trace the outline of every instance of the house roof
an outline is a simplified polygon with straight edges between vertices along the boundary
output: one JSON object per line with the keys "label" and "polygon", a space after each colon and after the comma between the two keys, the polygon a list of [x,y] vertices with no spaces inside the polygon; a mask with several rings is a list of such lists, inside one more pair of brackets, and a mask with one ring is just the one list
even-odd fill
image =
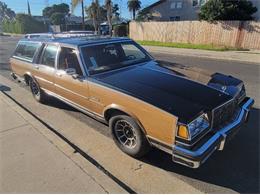
{"label": "house roof", "polygon": [[160,0],[156,2],[144,8],[144,9],[148,10],[156,6],[161,4],[162,3],[166,2],[166,0]]}

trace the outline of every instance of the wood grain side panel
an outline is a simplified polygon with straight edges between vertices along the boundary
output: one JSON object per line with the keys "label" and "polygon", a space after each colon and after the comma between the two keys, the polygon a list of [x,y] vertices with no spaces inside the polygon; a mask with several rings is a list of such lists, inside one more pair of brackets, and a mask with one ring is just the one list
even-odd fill
{"label": "wood grain side panel", "polygon": [[146,132],[148,136],[153,137],[165,143],[170,145],[174,142],[175,138],[175,130],[177,122],[177,118],[174,116],[168,113],[153,106],[135,98],[117,91],[93,82],[89,82],[90,96],[96,101],[92,101],[92,110],[97,113],[101,114],[105,113],[103,112],[112,105],[116,105],[135,118],[138,119],[141,124]]}

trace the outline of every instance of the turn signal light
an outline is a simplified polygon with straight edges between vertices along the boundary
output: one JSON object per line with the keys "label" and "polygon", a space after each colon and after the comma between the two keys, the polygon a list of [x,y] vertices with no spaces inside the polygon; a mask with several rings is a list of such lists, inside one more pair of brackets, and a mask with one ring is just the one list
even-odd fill
{"label": "turn signal light", "polygon": [[178,131],[177,135],[180,137],[185,138],[183,139],[188,139],[189,135],[188,130],[186,126],[180,125],[178,129]]}

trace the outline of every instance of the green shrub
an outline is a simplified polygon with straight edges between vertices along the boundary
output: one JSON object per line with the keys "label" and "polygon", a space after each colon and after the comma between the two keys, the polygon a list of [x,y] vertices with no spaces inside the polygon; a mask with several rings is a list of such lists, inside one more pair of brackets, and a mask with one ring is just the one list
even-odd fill
{"label": "green shrub", "polygon": [[17,14],[15,20],[13,21],[4,20],[2,23],[3,28],[3,32],[6,32],[20,34],[33,33],[46,32],[47,30],[47,26],[45,26],[43,22],[40,22],[36,20],[32,17],[28,15],[24,14]]}
{"label": "green shrub", "polygon": [[113,26],[114,34],[114,36],[119,37],[123,37],[128,36],[128,25],[126,24],[119,24],[121,25],[117,25]]}

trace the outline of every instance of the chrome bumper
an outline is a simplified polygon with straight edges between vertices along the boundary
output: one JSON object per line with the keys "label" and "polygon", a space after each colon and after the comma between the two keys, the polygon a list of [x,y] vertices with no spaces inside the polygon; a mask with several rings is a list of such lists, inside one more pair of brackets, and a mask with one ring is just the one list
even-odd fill
{"label": "chrome bumper", "polygon": [[174,162],[193,168],[197,168],[209,158],[212,153],[216,150],[223,150],[226,142],[226,138],[231,134],[237,131],[234,131],[237,129],[248,120],[248,114],[252,105],[253,105],[254,101],[252,98],[246,98],[246,99],[242,105],[241,108],[240,112],[235,120],[231,123],[221,129],[220,129],[201,146],[197,149],[193,150],[182,147],[177,145],[173,145],[173,154],[172,158]]}

